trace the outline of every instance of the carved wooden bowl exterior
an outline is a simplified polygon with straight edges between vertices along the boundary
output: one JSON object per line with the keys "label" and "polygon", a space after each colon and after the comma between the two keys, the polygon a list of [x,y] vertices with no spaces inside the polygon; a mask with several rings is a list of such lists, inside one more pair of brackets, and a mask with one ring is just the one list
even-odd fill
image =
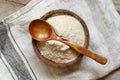
{"label": "carved wooden bowl exterior", "polygon": [[[75,18],[82,24],[85,34],[85,42],[84,47],[87,48],[88,48],[89,42],[89,34],[88,29],[85,23],[79,16],[72,12],[68,10],[60,9],[56,10],[53,10],[47,13],[40,18],[41,19],[46,20],[51,17],[59,15],[67,15],[71,16]],[[54,67],[61,68],[69,67],[74,65],[75,64],[80,62],[83,55],[79,55],[78,58],[77,58],[73,61],[66,63],[57,63],[46,58],[42,55],[41,54],[37,46],[37,41],[33,39],[32,38],[33,47],[36,53],[36,54],[38,57],[40,59],[45,63]]]}

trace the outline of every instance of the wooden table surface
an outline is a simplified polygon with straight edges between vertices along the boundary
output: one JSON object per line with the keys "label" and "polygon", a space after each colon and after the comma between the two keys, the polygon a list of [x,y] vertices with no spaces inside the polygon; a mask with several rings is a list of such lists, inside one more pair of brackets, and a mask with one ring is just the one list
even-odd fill
{"label": "wooden table surface", "polygon": [[113,0],[113,2],[115,6],[119,13],[120,13],[120,0]]}

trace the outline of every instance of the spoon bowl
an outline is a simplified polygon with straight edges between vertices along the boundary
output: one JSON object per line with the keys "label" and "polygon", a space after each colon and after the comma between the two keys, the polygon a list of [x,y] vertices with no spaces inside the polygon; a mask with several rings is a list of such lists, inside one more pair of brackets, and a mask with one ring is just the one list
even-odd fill
{"label": "spoon bowl", "polygon": [[51,34],[52,36],[53,31],[50,25],[43,20],[35,19],[37,20],[34,20],[30,23],[29,28],[30,35],[31,35],[33,39],[35,39],[39,41],[46,41],[51,39]]}

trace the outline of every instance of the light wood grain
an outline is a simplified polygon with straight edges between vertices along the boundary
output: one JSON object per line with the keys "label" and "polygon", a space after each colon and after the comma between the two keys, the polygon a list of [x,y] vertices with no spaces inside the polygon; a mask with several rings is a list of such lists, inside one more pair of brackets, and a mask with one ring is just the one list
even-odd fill
{"label": "light wood grain", "polygon": [[120,14],[120,0],[113,0],[113,2],[115,6],[115,7]]}
{"label": "light wood grain", "polygon": [[18,10],[22,7],[26,5],[15,3],[16,2],[12,2],[5,0],[0,0],[0,19],[2,19],[7,16],[13,13]]}

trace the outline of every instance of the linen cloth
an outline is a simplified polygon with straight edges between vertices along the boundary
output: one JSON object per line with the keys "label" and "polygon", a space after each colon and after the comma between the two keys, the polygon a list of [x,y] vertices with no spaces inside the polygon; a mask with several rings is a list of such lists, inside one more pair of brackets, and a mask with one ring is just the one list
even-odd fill
{"label": "linen cloth", "polygon": [[[23,80],[94,80],[102,77],[106,75],[112,71],[120,67],[120,45],[119,47],[120,41],[120,37],[119,39],[120,33],[120,18],[118,14],[115,9],[111,0],[36,0],[32,1],[24,7],[15,13],[9,16],[2,20],[1,24],[5,27],[7,28],[9,38],[14,46],[16,53],[12,52],[14,53],[11,55],[1,50],[1,58],[0,60],[2,68],[0,70],[1,71],[0,76],[1,79],[5,80],[18,80],[16,79]],[[40,60],[38,58],[35,54],[34,50],[32,45],[31,38],[28,32],[28,26],[31,20],[40,18],[41,17],[46,13],[50,11],[57,9],[66,9],[71,11],[75,13],[81,17],[85,22],[88,27],[90,35],[90,42],[89,49],[104,56],[108,59],[108,63],[106,65],[102,65],[85,56],[82,59],[81,63],[73,67],[72,67],[65,69],[60,69],[51,67],[45,64]],[[5,75],[6,74],[5,78],[3,75]],[[19,64],[19,66],[16,65]]]}

